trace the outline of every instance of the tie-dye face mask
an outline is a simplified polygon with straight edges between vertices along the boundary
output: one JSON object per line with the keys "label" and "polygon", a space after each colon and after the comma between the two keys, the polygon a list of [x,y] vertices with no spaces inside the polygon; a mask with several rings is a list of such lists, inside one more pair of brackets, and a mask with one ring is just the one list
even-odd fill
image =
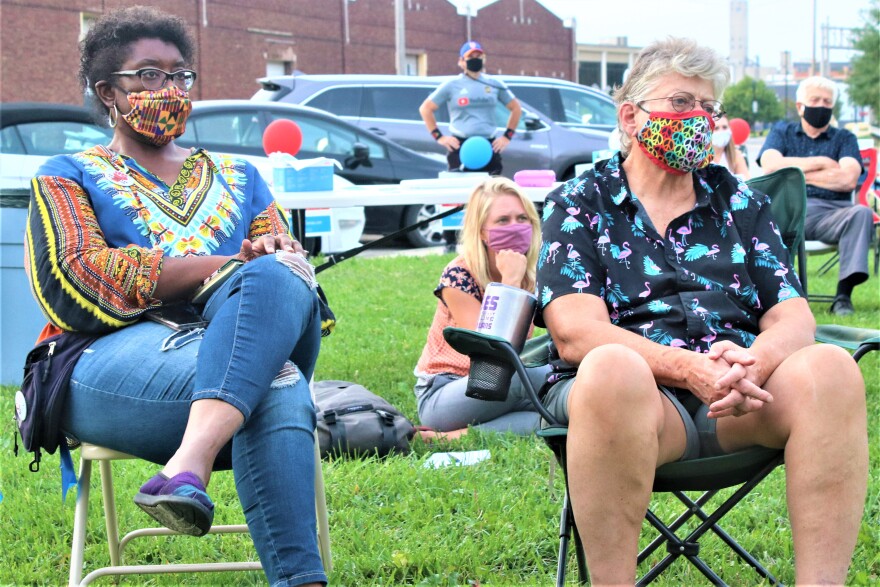
{"label": "tie-dye face mask", "polygon": [[636,136],[639,148],[657,165],[668,172],[679,175],[683,175],[707,166],[711,162],[712,144],[712,132],[715,126],[714,121],[708,113],[702,110],[697,110],[686,113],[670,112],[651,112],[648,120]]}
{"label": "tie-dye face mask", "polygon": [[129,113],[121,116],[131,128],[149,140],[149,142],[157,146],[164,146],[183,134],[185,130],[185,124],[192,108],[192,104],[187,92],[174,86],[170,86],[156,91],[133,92],[128,94],[128,99],[131,109]]}

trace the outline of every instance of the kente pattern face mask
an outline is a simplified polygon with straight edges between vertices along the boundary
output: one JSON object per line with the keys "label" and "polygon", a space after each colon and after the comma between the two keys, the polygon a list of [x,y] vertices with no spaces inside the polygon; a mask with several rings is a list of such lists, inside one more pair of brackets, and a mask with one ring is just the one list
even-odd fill
{"label": "kente pattern face mask", "polygon": [[638,146],[656,165],[673,174],[683,175],[707,166],[711,162],[713,119],[705,111],[696,110],[687,113],[669,112],[651,112],[648,120],[636,136]]}
{"label": "kente pattern face mask", "polygon": [[490,249],[497,252],[504,250],[511,250],[521,254],[526,254],[530,248],[532,236],[532,227],[530,223],[515,223],[508,225],[490,228],[488,231],[488,237],[487,244]]}
{"label": "kente pattern face mask", "polygon": [[133,92],[128,94],[128,99],[131,109],[129,113],[121,116],[131,128],[149,140],[149,142],[157,146],[164,146],[184,133],[186,121],[192,109],[192,105],[187,92],[174,86],[170,86],[156,91]]}

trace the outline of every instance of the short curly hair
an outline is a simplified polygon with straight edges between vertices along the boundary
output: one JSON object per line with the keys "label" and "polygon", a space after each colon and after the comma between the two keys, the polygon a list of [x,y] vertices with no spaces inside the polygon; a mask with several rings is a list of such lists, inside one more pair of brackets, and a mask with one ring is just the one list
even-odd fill
{"label": "short curly hair", "polygon": [[[658,40],[642,49],[621,86],[614,89],[613,98],[618,106],[618,129],[620,129],[620,105],[627,101],[636,102],[645,98],[664,77],[672,73],[677,73],[685,77],[694,77],[711,82],[716,99],[720,99],[729,81],[730,74],[728,62],[711,48],[699,45],[695,40],[687,38],[668,37],[663,40]],[[620,132],[621,152],[628,156],[632,145],[632,138]]]}
{"label": "short curly hair", "polygon": [[159,39],[176,46],[187,64],[193,64],[195,49],[195,43],[192,35],[183,19],[146,6],[133,6],[108,13],[97,20],[90,29],[80,44],[81,54],[79,76],[80,81],[89,96],[96,113],[103,119],[108,110],[95,94],[94,87],[97,82],[107,80],[112,72],[119,70],[130,53],[131,45],[142,38]]}

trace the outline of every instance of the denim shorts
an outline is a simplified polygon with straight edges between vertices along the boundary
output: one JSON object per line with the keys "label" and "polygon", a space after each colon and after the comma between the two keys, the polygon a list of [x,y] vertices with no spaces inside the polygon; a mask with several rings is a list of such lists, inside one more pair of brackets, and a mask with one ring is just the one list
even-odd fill
{"label": "denim shorts", "polygon": [[[680,461],[723,455],[727,453],[721,449],[716,436],[716,420],[707,417],[708,407],[688,390],[658,385],[658,391],[668,398],[676,408],[684,424],[686,433],[686,447]],[[543,398],[543,405],[561,423],[568,423],[568,396],[576,378],[570,377],[552,385]]]}

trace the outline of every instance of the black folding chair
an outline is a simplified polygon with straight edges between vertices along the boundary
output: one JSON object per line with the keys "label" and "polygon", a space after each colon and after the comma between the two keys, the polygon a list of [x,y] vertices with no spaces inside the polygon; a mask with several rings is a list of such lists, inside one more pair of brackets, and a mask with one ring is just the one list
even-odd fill
{"label": "black folding chair", "polygon": [[[679,557],[684,557],[699,569],[713,584],[724,585],[724,581],[699,556],[699,539],[711,530],[763,578],[774,584],[780,583],[775,577],[719,526],[718,522],[783,460],[783,451],[758,447],[723,456],[671,463],[657,469],[653,492],[672,492],[686,507],[686,511],[667,524],[649,509],[645,518],[660,533],[638,556],[639,563],[645,560],[660,546],[666,545],[667,555],[638,581],[638,585],[649,584]],[[500,379],[495,375],[513,366],[529,396],[545,422],[538,434],[551,448],[566,478],[566,489],[560,521],[559,535],[560,539],[557,567],[557,586],[564,586],[570,539],[574,540],[580,583],[587,584],[587,570],[583,549],[572,512],[567,484],[566,451],[567,428],[559,423],[544,408],[526,374],[526,364],[505,339],[464,329],[448,327],[444,331],[444,337],[455,350],[470,357],[472,366],[469,376],[469,385],[484,392],[498,386]],[[720,489],[742,485],[710,513],[703,510]],[[531,343],[531,366],[541,363],[535,356],[535,348],[550,341],[546,335]],[[694,516],[700,524],[683,536],[676,534]],[[703,495],[693,501],[684,491],[704,491]],[[546,351],[543,360],[546,364]]]}

